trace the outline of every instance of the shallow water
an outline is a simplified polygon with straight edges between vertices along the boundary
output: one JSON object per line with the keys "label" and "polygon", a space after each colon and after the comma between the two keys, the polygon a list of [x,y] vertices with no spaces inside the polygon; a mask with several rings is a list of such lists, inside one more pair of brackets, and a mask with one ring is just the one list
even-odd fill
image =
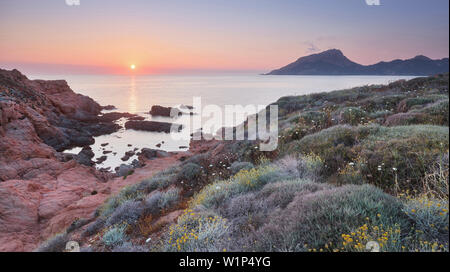
{"label": "shallow water", "polygon": [[[115,111],[139,114],[149,120],[172,122],[188,125],[191,120],[190,115],[184,115],[173,120],[162,117],[153,117],[148,114],[152,105],[172,106],[193,104],[193,97],[201,97],[202,108],[207,105],[214,104],[222,108],[226,105],[268,105],[283,96],[292,95],[299,95],[336,90],[371,84],[386,84],[399,79],[409,79],[414,77],[398,76],[269,76],[249,74],[238,74],[234,75],[157,75],[135,76],[103,75],[36,75],[30,78],[35,79],[65,79],[74,91],[89,96],[102,105],[113,105],[117,107]],[[170,151],[181,151],[180,146],[189,146],[189,139],[174,140],[170,134],[129,130],[122,129],[113,134],[96,137],[95,143],[91,146],[97,158],[103,156],[103,151],[107,150],[117,152],[107,154],[107,160],[96,167],[109,167],[113,169],[123,163],[131,163],[135,156],[125,162],[120,159],[126,151],[145,147]],[[66,152],[76,153],[82,148],[75,148]],[[234,123],[238,124],[244,120],[234,118]],[[160,149],[154,146],[164,141]],[[218,127],[231,124],[223,122]],[[203,116],[202,121],[208,120],[208,116]],[[193,126],[194,131],[202,126]],[[110,143],[102,148],[101,143]],[[123,124],[125,120],[121,119],[119,123]],[[132,147],[127,146],[132,143]]]}

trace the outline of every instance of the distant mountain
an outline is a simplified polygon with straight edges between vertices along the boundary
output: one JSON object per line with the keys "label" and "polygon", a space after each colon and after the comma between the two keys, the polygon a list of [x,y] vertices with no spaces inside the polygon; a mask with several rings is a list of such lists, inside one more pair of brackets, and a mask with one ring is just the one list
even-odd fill
{"label": "distant mountain", "polygon": [[335,49],[331,49],[320,53],[299,58],[298,60],[279,69],[272,71],[266,75],[432,75],[442,73],[449,72],[449,59],[445,58],[440,60],[433,60],[424,56],[417,56],[411,59],[401,60],[400,59],[388,62],[380,62],[376,64],[367,66],[356,63],[350,60],[339,50]]}

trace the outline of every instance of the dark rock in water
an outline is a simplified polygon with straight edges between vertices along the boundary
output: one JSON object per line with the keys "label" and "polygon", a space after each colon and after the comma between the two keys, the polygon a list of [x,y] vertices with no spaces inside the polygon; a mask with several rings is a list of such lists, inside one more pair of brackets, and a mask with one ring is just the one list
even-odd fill
{"label": "dark rock in water", "polygon": [[106,113],[99,117],[100,122],[113,122],[119,119],[124,117],[127,118],[132,118],[139,117],[139,116],[135,114],[116,112],[109,112],[111,113]]}
{"label": "dark rock in water", "polygon": [[179,149],[187,149],[189,147],[187,146],[179,146]]}
{"label": "dark rock in water", "polygon": [[130,147],[133,145],[131,144],[126,145],[129,147]]}
{"label": "dark rock in water", "polygon": [[177,108],[158,106],[160,105],[155,105],[151,107],[150,114],[154,116],[155,116],[174,117],[180,116],[182,114]]}
{"label": "dark rock in water", "polygon": [[117,152],[113,152],[113,155],[116,156],[117,154]]}
{"label": "dark rock in water", "polygon": [[104,162],[107,158],[107,156],[102,156],[98,158],[97,157],[96,164],[100,164]]}
{"label": "dark rock in water", "polygon": [[93,158],[95,156],[94,152],[93,152],[91,147],[87,146],[86,146],[84,147],[83,147],[81,151],[77,154],[79,155],[83,155],[89,158]]}
{"label": "dark rock in water", "polygon": [[174,132],[178,132],[182,130],[183,126],[180,124],[176,124],[164,122],[148,121],[129,121],[125,123],[125,128],[128,129],[140,130],[145,131],[158,132],[162,132],[169,133],[173,131]]}
{"label": "dark rock in water", "polygon": [[161,147],[161,143],[159,143],[155,145],[156,147],[160,148]]}
{"label": "dark rock in water", "polygon": [[103,147],[108,145],[110,143],[102,143],[101,146]]}
{"label": "dark rock in water", "polygon": [[106,106],[102,106],[102,109],[105,110],[113,110],[118,109],[113,105],[108,105]]}
{"label": "dark rock in water", "polygon": [[95,165],[94,164],[94,162],[92,160],[92,159],[95,155],[91,148],[89,147],[83,147],[83,148],[78,154],[76,158],[77,162],[84,165],[89,166]]}
{"label": "dark rock in water", "polygon": [[90,134],[92,134],[92,136],[99,136],[113,133],[117,131],[122,128],[120,125],[111,122],[109,123],[102,123],[94,124],[89,127]]}
{"label": "dark rock in water", "polygon": [[144,158],[149,159],[153,159],[159,157],[165,157],[169,156],[169,153],[165,152],[166,151],[152,149],[148,148],[143,148],[138,154],[138,155],[140,159]]}
{"label": "dark rock in water", "polygon": [[133,166],[124,164],[122,164],[118,167],[116,167],[116,174],[119,176],[126,176],[130,174],[134,169]]}
{"label": "dark rock in water", "polygon": [[135,155],[135,151],[131,150],[124,153],[126,154],[121,158],[121,160],[126,161],[128,161],[130,158],[131,157]]}
{"label": "dark rock in water", "polygon": [[107,154],[112,153],[112,151],[106,150],[102,152],[104,153],[102,154]]}
{"label": "dark rock in water", "polygon": [[107,167],[105,168],[100,168],[99,171],[102,172],[109,172],[111,169],[111,167]]}

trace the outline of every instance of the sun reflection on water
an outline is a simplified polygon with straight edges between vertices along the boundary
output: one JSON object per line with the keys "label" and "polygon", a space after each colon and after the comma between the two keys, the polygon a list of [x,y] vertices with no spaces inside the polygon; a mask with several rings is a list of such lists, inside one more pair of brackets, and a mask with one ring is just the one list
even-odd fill
{"label": "sun reflection on water", "polygon": [[135,76],[131,76],[130,87],[128,102],[128,112],[131,113],[137,113],[138,106],[137,104],[136,85],[136,81]]}

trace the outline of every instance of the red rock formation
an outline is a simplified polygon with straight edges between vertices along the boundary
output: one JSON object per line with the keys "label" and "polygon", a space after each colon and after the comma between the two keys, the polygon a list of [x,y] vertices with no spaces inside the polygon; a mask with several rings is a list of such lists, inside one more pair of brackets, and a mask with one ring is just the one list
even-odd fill
{"label": "red rock formation", "polygon": [[67,161],[59,151],[72,146],[90,144],[93,140],[92,136],[114,131],[117,127],[114,123],[98,119],[102,107],[90,98],[74,93],[64,81],[29,80],[17,70],[10,71],[0,70],[0,251],[31,251],[41,242],[63,230],[78,218],[89,218],[98,206],[102,204],[110,194],[118,192],[123,186],[137,182],[177,162],[177,157],[170,157],[153,160],[125,180],[121,177],[112,179],[109,174],[99,172],[92,167],[83,166],[73,160]]}
{"label": "red rock formation", "polygon": [[112,194],[116,193],[122,188],[127,185],[136,183],[178,162],[176,155],[171,157],[161,158],[149,161],[145,167],[135,170],[134,174],[126,178],[118,177],[104,182],[97,171],[90,167],[80,165],[73,161],[62,163],[60,173],[54,176],[43,173],[30,180],[10,180],[0,183],[0,251],[32,251],[42,242],[60,232],[64,231],[74,220],[82,218],[91,218],[96,209]]}

